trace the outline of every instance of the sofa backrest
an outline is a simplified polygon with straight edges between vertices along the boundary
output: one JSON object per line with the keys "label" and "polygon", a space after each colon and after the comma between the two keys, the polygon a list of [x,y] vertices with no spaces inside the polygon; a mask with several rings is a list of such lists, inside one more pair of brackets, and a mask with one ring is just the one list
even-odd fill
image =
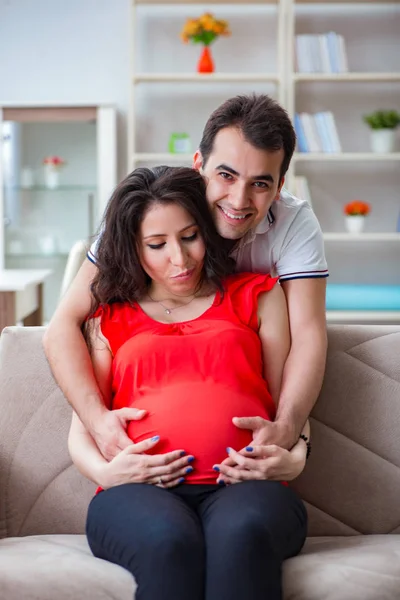
{"label": "sofa backrest", "polygon": [[[400,533],[400,372],[400,326],[329,326],[329,347],[326,373],[322,392],[312,414],[312,452],[305,471],[293,485],[308,504],[310,535],[354,535],[360,533]],[[3,331],[0,341],[0,537],[53,533],[82,533],[88,504],[94,492],[94,485],[81,477],[71,463],[67,449],[67,440],[71,410],[52,377],[41,344],[44,329],[10,327]]]}
{"label": "sofa backrest", "polygon": [[323,386],[311,417],[312,439],[312,452],[305,470],[293,485],[307,504],[309,519],[309,535],[346,535],[400,533],[400,326],[346,325],[330,325],[328,329],[328,356]]}

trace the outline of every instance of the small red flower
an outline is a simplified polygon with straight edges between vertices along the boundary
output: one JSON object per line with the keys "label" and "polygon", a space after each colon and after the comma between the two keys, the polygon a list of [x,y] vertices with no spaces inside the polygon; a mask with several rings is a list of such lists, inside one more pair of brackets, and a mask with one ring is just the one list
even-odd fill
{"label": "small red flower", "polygon": [[65,163],[65,161],[61,158],[58,156],[48,156],[43,159],[43,164],[50,165],[58,167],[64,165]]}
{"label": "small red flower", "polygon": [[354,216],[359,215],[364,216],[368,215],[371,210],[370,205],[366,202],[359,200],[354,200],[344,206],[344,213],[349,216]]}

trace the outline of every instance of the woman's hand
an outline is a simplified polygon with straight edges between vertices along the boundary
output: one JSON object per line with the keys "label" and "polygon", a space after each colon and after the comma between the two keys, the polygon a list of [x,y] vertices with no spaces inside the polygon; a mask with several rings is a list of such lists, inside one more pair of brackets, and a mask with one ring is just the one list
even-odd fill
{"label": "woman's hand", "polygon": [[123,484],[132,483],[145,483],[157,485],[164,488],[171,488],[183,482],[186,475],[194,469],[189,464],[195,459],[190,455],[186,455],[182,449],[163,454],[151,455],[144,454],[159,442],[159,435],[135,444],[131,444],[123,450],[108,463],[103,464],[98,475],[99,485],[104,489]]}
{"label": "woman's hand", "polygon": [[298,477],[305,467],[307,447],[304,441],[300,439],[291,451],[282,448],[276,445],[259,446],[253,445],[237,452],[231,448],[227,449],[230,458],[224,460],[220,465],[214,465],[215,470],[218,470],[220,474],[217,479],[217,483],[223,482],[227,484],[250,480],[290,481]]}

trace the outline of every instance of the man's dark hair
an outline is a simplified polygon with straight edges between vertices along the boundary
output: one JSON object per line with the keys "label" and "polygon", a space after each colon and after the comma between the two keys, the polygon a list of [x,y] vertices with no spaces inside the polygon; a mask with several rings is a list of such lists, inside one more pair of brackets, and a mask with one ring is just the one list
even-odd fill
{"label": "man's dark hair", "polygon": [[284,155],[280,172],[280,179],[284,176],[288,169],[296,145],[296,135],[290,119],[286,111],[275,101],[266,94],[253,95],[239,95],[229,99],[216,109],[209,118],[205,126],[199,147],[203,160],[204,167],[212,151],[215,138],[218,132],[225,128],[234,127],[240,130],[246,141],[256,148],[272,152],[284,149]]}
{"label": "man's dark hair", "polygon": [[128,175],[116,188],[109,201],[100,230],[101,232],[96,252],[96,264],[98,271],[92,283],[93,312],[99,305],[114,302],[130,302],[137,301],[145,295],[151,280],[141,266],[138,248],[141,224],[146,213],[151,207],[157,204],[163,205],[176,204],[187,210],[196,223],[205,245],[204,272],[204,280],[212,282],[222,291],[222,278],[231,273],[233,265],[229,258],[215,227],[206,198],[206,185],[202,176],[193,168],[160,166],[153,168],[138,168]]}

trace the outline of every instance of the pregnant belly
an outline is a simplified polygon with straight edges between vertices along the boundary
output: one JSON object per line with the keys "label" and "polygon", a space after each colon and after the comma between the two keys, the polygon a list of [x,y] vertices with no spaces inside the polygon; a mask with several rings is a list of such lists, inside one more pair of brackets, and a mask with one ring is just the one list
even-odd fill
{"label": "pregnant belly", "polygon": [[266,419],[270,418],[264,403],[271,402],[266,393],[265,399],[246,395],[221,386],[199,382],[187,385],[171,386],[160,391],[147,393],[139,397],[133,405],[149,411],[142,420],[129,422],[128,435],[136,443],[155,435],[160,435],[160,441],[149,454],[158,454],[181,449],[194,456],[193,472],[185,478],[188,483],[215,483],[218,475],[212,466],[221,462],[228,456],[225,448],[230,447],[239,450],[252,442],[252,431],[236,428],[231,421],[234,416],[260,416]]}

